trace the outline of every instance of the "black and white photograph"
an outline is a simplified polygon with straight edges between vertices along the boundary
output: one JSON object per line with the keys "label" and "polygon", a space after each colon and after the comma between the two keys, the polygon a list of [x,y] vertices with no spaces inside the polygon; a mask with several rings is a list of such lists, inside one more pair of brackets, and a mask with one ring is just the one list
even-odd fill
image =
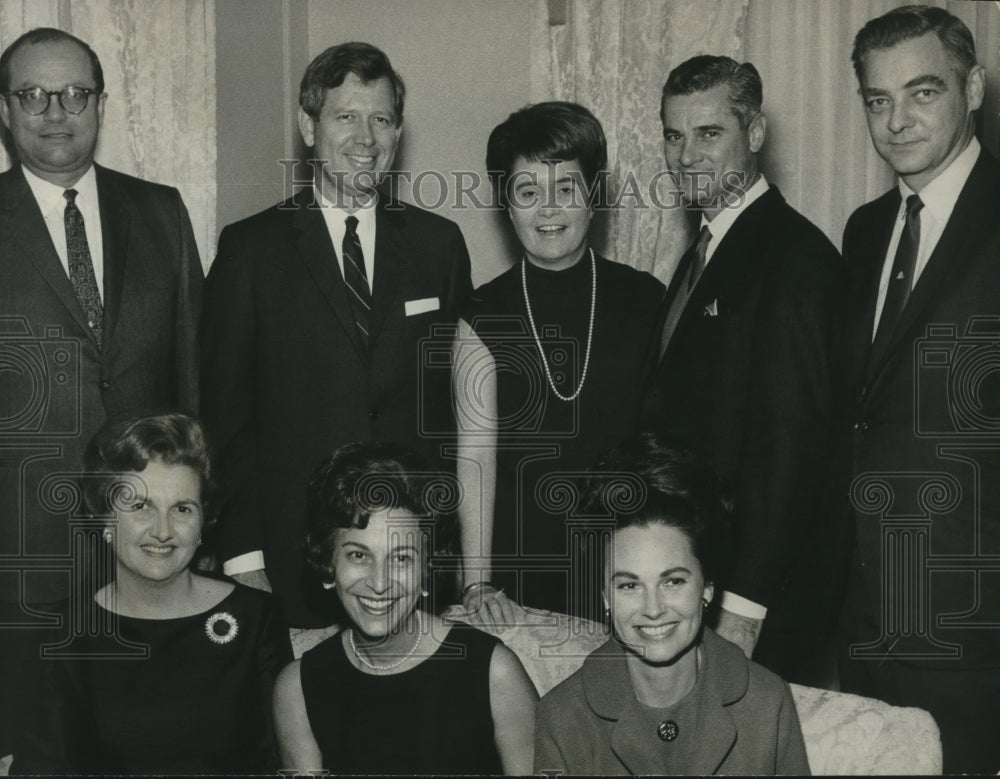
{"label": "black and white photograph", "polygon": [[995,775],[1000,773],[1000,112],[1000,0],[69,0],[0,0],[0,775]]}

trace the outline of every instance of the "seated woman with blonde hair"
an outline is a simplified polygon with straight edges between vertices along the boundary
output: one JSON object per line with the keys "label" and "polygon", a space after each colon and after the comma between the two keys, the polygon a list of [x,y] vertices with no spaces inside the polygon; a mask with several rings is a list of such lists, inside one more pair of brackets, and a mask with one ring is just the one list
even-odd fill
{"label": "seated woman with blonde hair", "polygon": [[517,656],[491,636],[467,625],[450,625],[428,608],[432,551],[447,547],[449,516],[435,510],[430,482],[410,455],[393,445],[369,442],[343,446],[315,471],[309,483],[307,560],[342,607],[344,629],[319,644],[283,671],[276,685],[274,715],[284,768],[305,772],[325,770],[335,774],[522,774],[530,772],[536,692]]}
{"label": "seated woman with blonde hair", "polygon": [[588,486],[583,511],[589,517],[607,516],[614,526],[606,548],[602,594],[614,635],[586,659],[581,669],[551,691],[539,702],[534,772],[562,772],[581,775],[623,774],[676,775],[742,774],[747,775],[806,774],[809,769],[796,710],[787,682],[746,658],[741,650],[703,625],[703,614],[713,597],[726,547],[725,538],[730,509],[713,471],[688,452],[672,449],[650,434],[624,443],[603,458]]}

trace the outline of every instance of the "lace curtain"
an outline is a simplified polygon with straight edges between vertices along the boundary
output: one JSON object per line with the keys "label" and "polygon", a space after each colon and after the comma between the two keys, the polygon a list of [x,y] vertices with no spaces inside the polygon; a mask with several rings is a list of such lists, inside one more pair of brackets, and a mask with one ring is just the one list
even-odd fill
{"label": "lace curtain", "polygon": [[[101,164],[142,178],[179,188],[192,220],[202,262],[206,269],[214,251],[216,203],[215,62],[215,12],[212,0],[0,0],[0,50],[30,28],[45,26],[61,28],[88,42],[102,60],[108,97],[96,160]],[[9,167],[10,159],[6,149],[0,149],[0,171]]]}
{"label": "lace curtain", "polygon": [[[724,54],[755,63],[762,74],[768,133],[761,165],[769,181],[777,185],[791,204],[815,222],[839,246],[845,220],[857,206],[886,190],[892,183],[891,171],[876,155],[870,143],[850,61],[853,36],[865,22],[905,2],[901,0],[619,0],[535,0],[531,48],[531,101],[559,99],[577,101],[591,109],[602,123],[608,136],[613,188],[627,189],[629,171],[640,182],[649,182],[664,166],[659,115],[660,91],[670,69],[696,53]],[[597,236],[596,248],[617,260],[651,272],[666,283],[691,235],[682,211],[634,207],[635,199],[622,198],[626,208],[609,212],[605,231]],[[967,2],[937,2],[964,20],[976,36],[978,59],[987,69],[989,83],[981,136],[987,148],[997,152],[1000,67],[1000,4]]]}

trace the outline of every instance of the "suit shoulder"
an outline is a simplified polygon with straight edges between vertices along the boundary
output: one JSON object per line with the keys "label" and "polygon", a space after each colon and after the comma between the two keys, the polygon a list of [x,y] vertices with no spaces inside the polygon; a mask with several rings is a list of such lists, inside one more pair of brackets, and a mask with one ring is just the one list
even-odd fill
{"label": "suit shoulder", "polygon": [[102,179],[122,189],[135,193],[142,193],[148,196],[156,196],[173,198],[179,196],[179,192],[176,187],[143,179],[118,171],[102,167],[98,169],[98,182]]}
{"label": "suit shoulder", "polygon": [[854,210],[847,220],[844,233],[845,237],[845,244],[848,237],[855,234],[858,230],[869,231],[871,223],[878,222],[887,209],[890,209],[894,201],[898,196],[898,191],[894,188],[875,199],[863,204]]}
{"label": "suit shoulder", "polygon": [[401,228],[409,233],[418,233],[428,236],[451,241],[465,241],[458,224],[445,216],[403,201],[393,199],[388,201],[383,208],[383,218],[395,221]]}
{"label": "suit shoulder", "polygon": [[615,290],[631,297],[642,299],[647,298],[657,301],[661,300],[666,291],[665,285],[648,272],[637,269],[623,263],[598,257],[598,273],[604,275],[608,282]]}

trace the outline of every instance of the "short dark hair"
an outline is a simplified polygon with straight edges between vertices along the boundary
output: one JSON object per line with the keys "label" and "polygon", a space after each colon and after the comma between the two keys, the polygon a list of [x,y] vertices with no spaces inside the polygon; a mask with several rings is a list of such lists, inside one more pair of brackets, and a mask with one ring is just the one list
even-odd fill
{"label": "short dark hair", "polygon": [[10,62],[14,54],[21,48],[28,45],[57,42],[70,42],[80,46],[90,59],[93,79],[98,92],[104,92],[104,81],[103,70],[98,56],[88,44],[75,36],[60,29],[43,27],[30,30],[19,37],[0,54],[0,92],[6,92],[10,90]]}
{"label": "short dark hair", "polygon": [[300,85],[299,104],[308,115],[315,119],[319,117],[326,98],[326,91],[342,85],[348,73],[354,73],[363,83],[368,84],[383,78],[387,79],[393,92],[396,127],[402,124],[405,99],[405,85],[398,73],[393,69],[387,55],[376,47],[364,42],[348,42],[330,47],[313,59],[306,69]]}
{"label": "short dark hair", "polygon": [[709,90],[721,85],[729,85],[729,104],[741,127],[744,131],[762,110],[762,80],[756,68],[749,62],[739,63],[730,57],[709,55],[698,55],[687,60],[676,67],[670,72],[662,90],[660,112],[661,123],[665,123],[665,106],[668,98],[681,95],[688,95]]}
{"label": "short dark hair", "polygon": [[120,474],[142,472],[153,459],[168,465],[184,465],[192,469],[200,478],[203,528],[213,525],[217,506],[216,486],[212,473],[209,450],[201,423],[190,415],[173,411],[160,413],[133,413],[109,419],[89,442],[84,455],[84,498],[87,509],[92,515],[103,516],[114,514],[115,485],[122,485]]}
{"label": "short dark hair", "polygon": [[491,132],[487,146],[486,167],[499,203],[504,207],[508,206],[508,188],[518,157],[535,162],[556,161],[563,162],[578,161],[586,180],[591,204],[604,204],[608,159],[606,138],[601,124],[589,110],[577,103],[561,101],[551,101],[529,105],[513,113]]}
{"label": "short dark hair", "polygon": [[977,63],[974,38],[968,27],[958,18],[943,8],[924,5],[909,5],[896,8],[877,18],[870,20],[856,35],[851,56],[856,76],[861,83],[865,57],[874,49],[887,49],[906,41],[932,33],[936,35],[951,58],[960,77],[960,82],[964,85],[969,72]]}
{"label": "short dark hair", "polygon": [[613,516],[615,531],[634,526],[661,524],[676,528],[690,539],[693,553],[701,566],[705,581],[719,584],[724,574],[723,568],[728,561],[733,505],[728,488],[715,470],[689,449],[680,447],[654,434],[645,433],[640,436],[628,439],[603,455],[587,482],[583,495],[581,509],[585,516]]}
{"label": "short dark hair", "polygon": [[383,442],[359,442],[345,445],[328,457],[310,476],[307,495],[307,561],[311,569],[324,581],[333,581],[336,530],[367,527],[371,515],[380,511],[396,509],[405,511],[424,521],[433,532],[434,552],[443,553],[451,549],[454,526],[452,504],[456,495],[448,494],[448,487],[439,474],[430,472],[418,456],[398,444]]}

